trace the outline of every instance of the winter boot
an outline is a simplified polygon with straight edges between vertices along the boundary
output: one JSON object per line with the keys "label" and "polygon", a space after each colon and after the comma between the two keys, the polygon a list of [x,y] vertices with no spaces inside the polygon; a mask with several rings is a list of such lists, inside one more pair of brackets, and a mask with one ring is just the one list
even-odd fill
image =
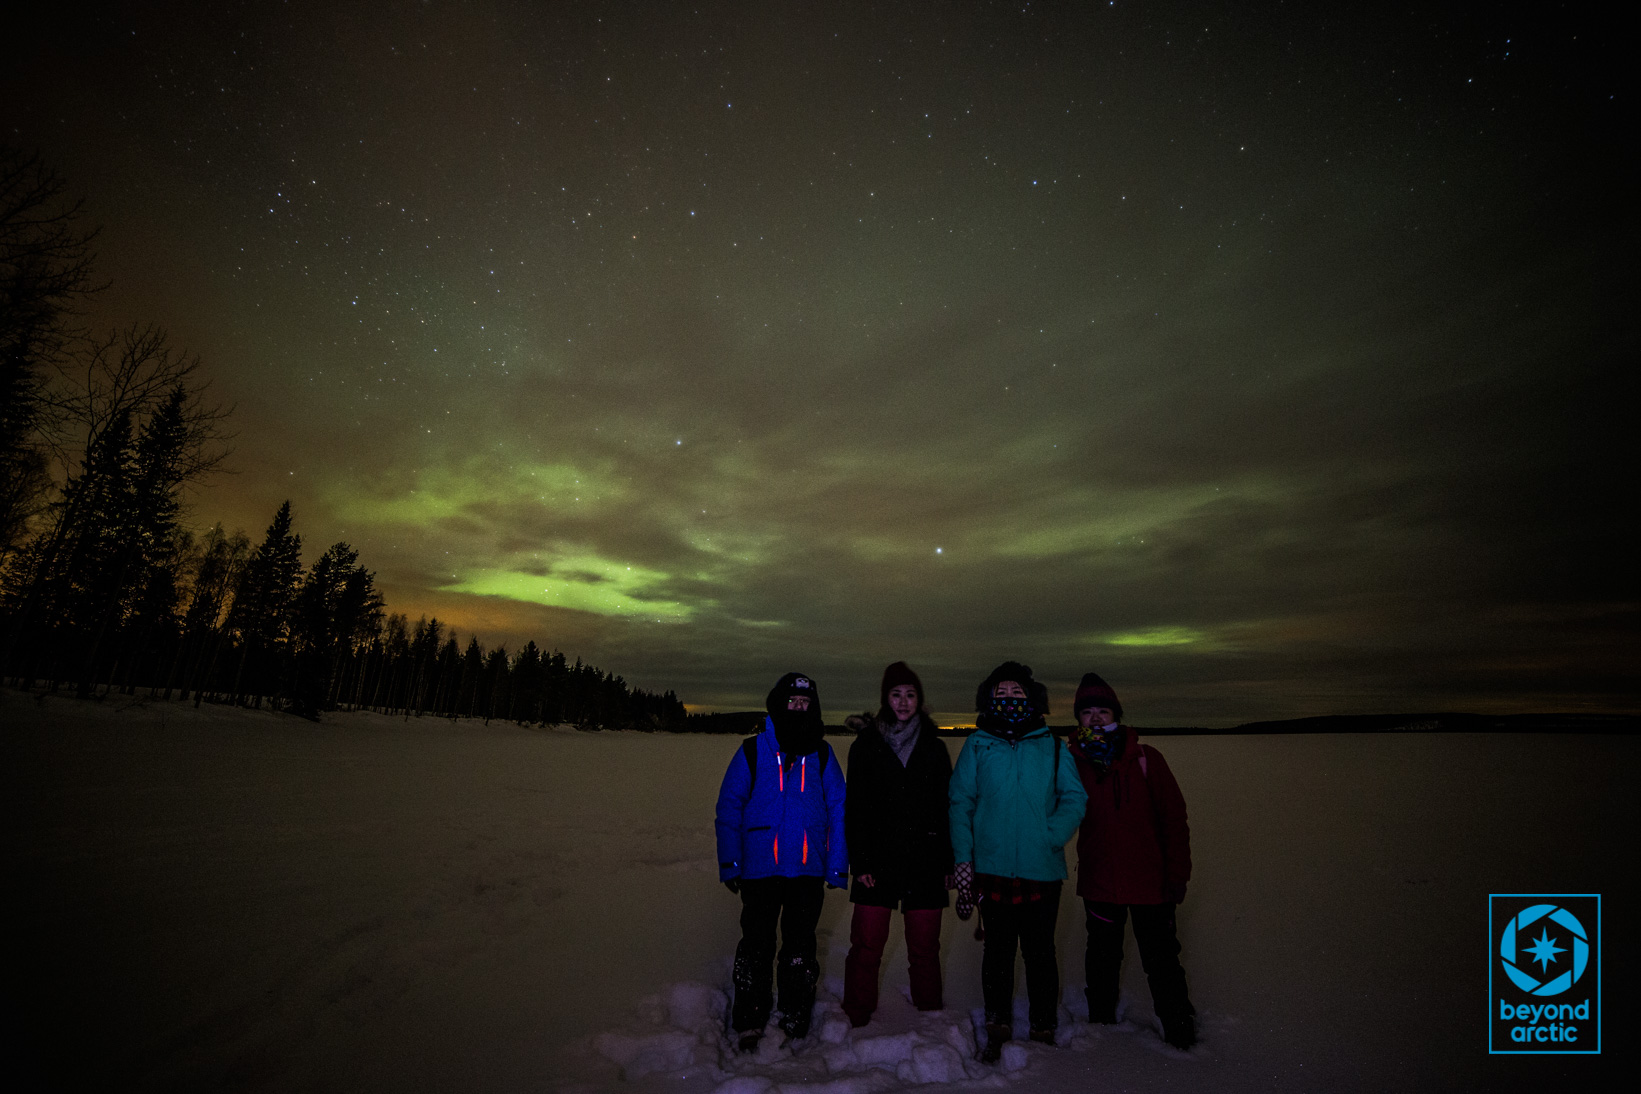
{"label": "winter boot", "polygon": [[1055,1029],[1032,1029],[1029,1033],[1029,1039],[1034,1042],[1044,1044],[1051,1046],[1055,1045]]}
{"label": "winter boot", "polygon": [[819,976],[819,965],[813,958],[802,956],[786,958],[780,966],[777,975],[781,1016],[779,1026],[792,1041],[806,1036],[809,1030]]}
{"label": "winter boot", "polygon": [[773,955],[743,939],[737,947],[732,973],[734,992],[731,1020],[734,1027],[744,1031],[761,1031],[768,1019],[774,1003],[771,979],[771,962]]}
{"label": "winter boot", "polygon": [[986,1043],[978,1056],[981,1063],[994,1064],[1000,1060],[1004,1044],[1012,1039],[1012,1027],[1007,1024],[988,1022],[986,1026]]}
{"label": "winter boot", "polygon": [[1193,1014],[1186,1014],[1163,1020],[1163,1040],[1171,1046],[1183,1050],[1188,1050],[1197,1043],[1196,1026]]}

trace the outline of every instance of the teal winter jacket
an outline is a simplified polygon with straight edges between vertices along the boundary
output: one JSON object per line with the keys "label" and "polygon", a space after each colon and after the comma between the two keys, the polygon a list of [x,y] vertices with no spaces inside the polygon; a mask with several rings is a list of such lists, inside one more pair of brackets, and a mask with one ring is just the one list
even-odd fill
{"label": "teal winter jacket", "polygon": [[1088,797],[1068,749],[1044,726],[1012,742],[981,728],[966,738],[949,783],[951,839],[956,862],[972,862],[977,873],[1042,881],[1064,880],[1068,876],[1064,847],[1082,822]]}

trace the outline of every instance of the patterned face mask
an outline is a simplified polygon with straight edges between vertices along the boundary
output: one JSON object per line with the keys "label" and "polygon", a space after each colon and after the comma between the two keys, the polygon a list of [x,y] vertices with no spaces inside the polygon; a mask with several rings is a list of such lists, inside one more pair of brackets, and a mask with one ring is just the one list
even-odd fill
{"label": "patterned face mask", "polygon": [[991,714],[1012,724],[1019,724],[1028,720],[1032,715],[1031,702],[1025,697],[993,697],[991,704]]}
{"label": "patterned face mask", "polygon": [[1078,727],[1073,734],[1074,739],[1085,744],[1097,744],[1104,741],[1106,746],[1116,739],[1116,731],[1120,728],[1116,722],[1105,726]]}
{"label": "patterned face mask", "polygon": [[1122,736],[1115,725],[1108,728],[1112,731],[1102,733],[1098,727],[1082,727],[1077,730],[1074,738],[1084,758],[1095,766],[1102,776],[1110,767],[1117,755],[1119,742]]}

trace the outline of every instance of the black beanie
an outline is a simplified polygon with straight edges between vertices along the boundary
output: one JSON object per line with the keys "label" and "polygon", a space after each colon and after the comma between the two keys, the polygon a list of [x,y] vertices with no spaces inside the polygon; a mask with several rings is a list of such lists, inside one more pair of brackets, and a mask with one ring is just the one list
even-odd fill
{"label": "black beanie", "polygon": [[789,699],[794,696],[801,696],[809,699],[809,710],[817,724],[821,719],[821,712],[818,690],[812,677],[805,674],[792,672],[783,675],[766,696],[766,712],[773,716],[778,712],[787,712]]}
{"label": "black beanie", "polygon": [[911,685],[917,693],[919,710],[924,706],[924,690],[918,675],[903,661],[898,661],[885,668],[880,687],[880,710],[889,711],[888,694],[896,686]]}
{"label": "black beanie", "polygon": [[975,703],[976,713],[985,713],[990,710],[993,693],[998,684],[1006,680],[1014,681],[1022,687],[1036,715],[1046,717],[1049,712],[1049,707],[1046,687],[1034,679],[1031,667],[1015,661],[1006,661],[993,670],[977,688]]}
{"label": "black beanie", "polygon": [[1123,715],[1123,708],[1114,691],[1106,681],[1096,673],[1090,672],[1084,675],[1076,691],[1074,703],[1074,714],[1093,707],[1103,707],[1111,710],[1120,722]]}
{"label": "black beanie", "polygon": [[[766,697],[766,708],[781,751],[793,758],[816,752],[822,741],[824,729],[817,689],[812,677],[799,673],[789,673],[781,677]],[[803,711],[788,710],[788,702],[794,695],[809,698],[808,710]]]}

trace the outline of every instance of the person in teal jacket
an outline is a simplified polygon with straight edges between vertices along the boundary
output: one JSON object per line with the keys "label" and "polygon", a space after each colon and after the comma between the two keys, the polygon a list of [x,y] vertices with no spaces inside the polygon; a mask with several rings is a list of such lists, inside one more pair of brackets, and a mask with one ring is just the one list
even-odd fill
{"label": "person in teal jacket", "polygon": [[949,785],[951,834],[959,892],[957,913],[965,920],[979,902],[984,932],[982,987],[988,1035],[980,1059],[995,1063],[1012,1034],[1013,983],[1017,947],[1025,961],[1031,1040],[1052,1045],[1058,1022],[1059,985],[1054,936],[1062,885],[1068,874],[1064,847],[1082,822],[1088,797],[1067,748],[1046,726],[1047,688],[1034,680],[1030,667],[1011,660],[995,668],[976,690],[977,729],[965,740]]}

